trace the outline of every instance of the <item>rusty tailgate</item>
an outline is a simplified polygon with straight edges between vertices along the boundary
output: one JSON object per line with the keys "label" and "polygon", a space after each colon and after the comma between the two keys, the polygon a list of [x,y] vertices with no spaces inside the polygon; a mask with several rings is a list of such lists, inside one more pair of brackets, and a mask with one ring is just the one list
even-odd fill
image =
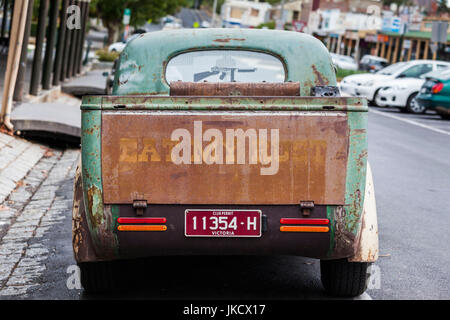
{"label": "rusty tailgate", "polygon": [[[102,111],[101,161],[104,204],[120,204],[131,203],[138,198],[146,200],[150,204],[232,204],[241,205],[264,204],[297,204],[301,201],[313,201],[317,204],[329,204],[344,205],[349,136],[348,115],[343,111],[279,111],[181,110],[106,110]],[[238,137],[228,138],[243,133],[246,151],[238,156]]]}

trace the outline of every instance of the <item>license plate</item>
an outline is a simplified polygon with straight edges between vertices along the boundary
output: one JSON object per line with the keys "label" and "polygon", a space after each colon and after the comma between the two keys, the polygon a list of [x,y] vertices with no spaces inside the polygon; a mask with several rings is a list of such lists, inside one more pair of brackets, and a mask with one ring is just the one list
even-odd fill
{"label": "license plate", "polygon": [[208,209],[204,210],[200,209],[189,209],[185,211],[185,237],[261,237],[261,210],[223,210],[219,209],[215,210]]}

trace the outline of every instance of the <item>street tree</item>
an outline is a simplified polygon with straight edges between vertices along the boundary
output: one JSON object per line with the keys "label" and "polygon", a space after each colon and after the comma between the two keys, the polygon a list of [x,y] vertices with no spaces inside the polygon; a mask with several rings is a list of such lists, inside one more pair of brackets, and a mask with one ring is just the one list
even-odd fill
{"label": "street tree", "polygon": [[185,0],[167,0],[163,1],[157,0],[92,0],[90,7],[90,17],[100,18],[104,25],[108,31],[108,44],[112,43],[123,27],[122,22],[124,11],[127,8],[131,10],[131,19],[130,24],[135,27],[142,25],[149,20],[155,21],[169,14],[174,14],[178,8],[185,4]]}

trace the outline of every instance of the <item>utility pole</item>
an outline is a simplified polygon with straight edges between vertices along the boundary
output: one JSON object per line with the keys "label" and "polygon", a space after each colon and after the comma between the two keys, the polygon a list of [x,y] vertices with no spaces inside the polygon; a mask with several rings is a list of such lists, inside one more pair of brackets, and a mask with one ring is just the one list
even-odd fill
{"label": "utility pole", "polygon": [[21,52],[20,63],[16,81],[14,92],[13,101],[22,101],[24,97],[24,85],[25,75],[27,67],[27,50],[30,34],[34,0],[26,0],[29,1],[28,6],[24,32]]}
{"label": "utility pole", "polygon": [[276,29],[283,30],[284,28],[284,8],[285,0],[282,0],[280,6],[280,14],[279,19],[276,24]]}
{"label": "utility pole", "polygon": [[2,107],[0,115],[0,120],[9,130],[13,130],[13,126],[10,120],[10,115],[12,107],[13,95],[18,72],[21,54],[27,14],[28,10],[28,1],[22,0],[15,0],[15,7],[13,13],[13,23],[11,27],[11,33],[10,42],[7,60],[7,66],[5,75],[4,88],[2,100]]}
{"label": "utility pole", "polygon": [[216,13],[217,4],[217,0],[214,0],[213,5],[213,10],[211,23],[212,27],[213,27],[217,26],[215,25]]}

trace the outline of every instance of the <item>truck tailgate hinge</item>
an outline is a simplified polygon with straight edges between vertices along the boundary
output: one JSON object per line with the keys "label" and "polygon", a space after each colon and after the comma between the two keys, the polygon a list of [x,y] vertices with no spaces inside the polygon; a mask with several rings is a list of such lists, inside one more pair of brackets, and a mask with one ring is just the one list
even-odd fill
{"label": "truck tailgate hinge", "polygon": [[303,216],[308,216],[310,215],[312,210],[314,207],[314,202],[312,201],[301,201],[300,204],[300,210]]}
{"label": "truck tailgate hinge", "polygon": [[143,195],[135,195],[135,200],[133,200],[133,208],[135,209],[137,217],[138,216],[143,216],[144,212],[147,207],[147,200],[145,200]]}

